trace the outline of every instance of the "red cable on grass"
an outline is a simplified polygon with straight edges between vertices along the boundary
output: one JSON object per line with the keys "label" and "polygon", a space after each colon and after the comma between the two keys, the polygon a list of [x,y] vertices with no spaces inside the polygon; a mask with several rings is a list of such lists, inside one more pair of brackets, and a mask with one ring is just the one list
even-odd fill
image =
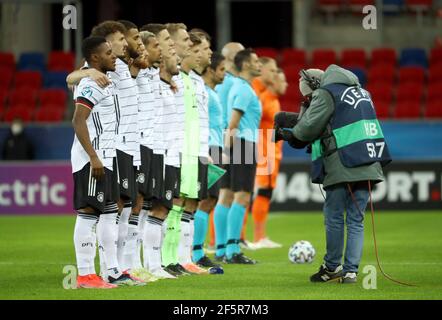
{"label": "red cable on grass", "polygon": [[[384,272],[382,268],[380,263],[378,254],[376,237],[375,232],[374,211],[371,192],[371,183],[372,182],[368,181],[369,194],[371,211],[372,225],[372,229],[373,237],[374,241],[375,253],[376,258],[378,267],[384,277],[391,281],[402,285],[409,286],[416,286],[416,285],[408,283],[393,279],[393,278]],[[363,215],[357,204],[356,200],[351,189],[350,184],[347,184],[348,188],[356,207],[361,215]]]}

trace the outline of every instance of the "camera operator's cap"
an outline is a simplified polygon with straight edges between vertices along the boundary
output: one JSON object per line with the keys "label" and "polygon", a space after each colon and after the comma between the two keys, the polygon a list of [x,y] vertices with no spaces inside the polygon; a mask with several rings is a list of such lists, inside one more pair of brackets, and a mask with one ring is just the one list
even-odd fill
{"label": "camera operator's cap", "polygon": [[[305,96],[310,95],[313,91],[306,80],[301,77],[299,80],[299,89],[302,95]],[[324,73],[324,71],[319,69],[308,69],[306,71],[310,77],[314,78],[315,79],[319,79],[319,81]]]}

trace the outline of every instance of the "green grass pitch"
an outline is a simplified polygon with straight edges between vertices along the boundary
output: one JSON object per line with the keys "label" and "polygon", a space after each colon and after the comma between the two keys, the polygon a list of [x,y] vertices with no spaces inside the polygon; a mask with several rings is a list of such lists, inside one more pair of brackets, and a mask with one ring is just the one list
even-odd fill
{"label": "green grass pitch", "polygon": [[[190,276],[173,280],[163,280],[141,287],[106,290],[67,290],[62,287],[64,265],[75,265],[73,241],[74,216],[4,216],[0,218],[0,299],[196,299],[236,299],[240,300],[261,299],[442,299],[442,212],[384,212],[376,214],[376,229],[381,263],[385,271],[393,277],[417,285],[417,287],[405,287],[388,281],[377,271],[377,289],[367,290],[362,287],[363,267],[370,264],[376,265],[372,235],[371,219],[368,212],[366,218],[364,255],[361,264],[358,285],[341,285],[336,283],[314,284],[309,282],[309,277],[320,266],[325,249],[323,217],[320,213],[271,214],[268,223],[268,232],[271,238],[284,244],[283,249],[264,249],[245,253],[259,261],[256,266],[224,265],[225,275]],[[293,265],[287,260],[288,247],[297,240],[310,240],[318,252],[313,264]],[[253,232],[249,218],[248,235]]]}

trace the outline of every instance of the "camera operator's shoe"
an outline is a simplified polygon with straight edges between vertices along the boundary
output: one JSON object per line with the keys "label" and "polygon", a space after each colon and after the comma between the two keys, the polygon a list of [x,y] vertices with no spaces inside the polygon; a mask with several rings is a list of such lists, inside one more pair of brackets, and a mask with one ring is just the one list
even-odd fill
{"label": "camera operator's shoe", "polygon": [[357,283],[357,274],[353,272],[346,272],[344,276],[339,280],[340,283],[347,284],[352,284]]}
{"label": "camera operator's shoe", "polygon": [[234,253],[231,258],[226,260],[226,263],[229,264],[255,264],[258,262],[254,260],[247,257],[242,253]]}
{"label": "camera operator's shoe", "polygon": [[337,267],[334,271],[329,270],[326,266],[325,264],[322,264],[319,269],[319,271],[311,276],[310,279],[311,282],[321,282],[338,281],[342,276],[342,271],[343,267],[341,265]]}

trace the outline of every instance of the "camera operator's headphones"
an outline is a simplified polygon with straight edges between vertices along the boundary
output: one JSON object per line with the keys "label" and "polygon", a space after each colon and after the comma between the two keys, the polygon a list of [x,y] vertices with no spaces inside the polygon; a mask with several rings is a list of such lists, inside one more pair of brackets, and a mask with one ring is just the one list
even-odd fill
{"label": "camera operator's headphones", "polygon": [[319,88],[320,86],[320,79],[311,76],[306,70],[302,69],[299,73],[300,77],[304,80],[311,89],[313,91]]}

